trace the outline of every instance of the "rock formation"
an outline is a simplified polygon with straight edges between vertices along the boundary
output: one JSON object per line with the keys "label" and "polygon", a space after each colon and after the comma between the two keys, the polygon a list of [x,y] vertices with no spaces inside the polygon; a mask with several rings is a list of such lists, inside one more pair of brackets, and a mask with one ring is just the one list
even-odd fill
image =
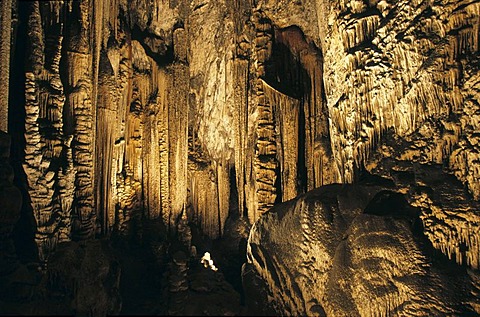
{"label": "rock formation", "polygon": [[[288,202],[276,206],[256,222],[251,231],[248,243],[248,264],[267,285],[268,292],[264,296],[264,300],[274,307],[275,311],[289,315],[368,316],[405,315],[410,316],[478,314],[479,299],[478,271],[440,261],[427,238],[430,234],[425,237],[420,219],[425,220],[424,210],[411,207],[402,194],[391,191],[391,187],[334,184],[319,188]],[[248,275],[245,269],[246,280],[253,280]]]}
{"label": "rock formation", "polygon": [[12,37],[11,35],[14,24],[12,11],[13,1],[9,0],[5,1],[0,11],[0,25],[2,32],[0,38],[0,80],[3,84],[0,91],[1,96],[0,103],[0,123],[1,125],[0,130],[6,132],[8,129],[8,109],[9,83],[10,63],[11,45]]}
{"label": "rock formation", "polygon": [[[18,244],[33,237],[36,248],[21,249],[26,258],[37,258],[46,264],[61,243],[131,235],[141,237],[144,223],[161,220],[170,238],[184,235],[190,222],[212,239],[224,237],[231,218],[255,226],[250,244],[263,244],[262,225],[275,232],[268,222],[270,208],[299,197],[325,198],[308,192],[335,183],[357,183],[366,174],[390,179],[389,191],[399,195],[417,212],[426,241],[414,236],[405,223],[372,216],[360,213],[373,196],[352,198],[360,204],[348,220],[331,229],[336,237],[349,233],[347,241],[334,240],[322,251],[336,269],[321,268],[323,282],[314,298],[325,295],[325,302],[317,303],[297,289],[298,298],[286,301],[274,295],[282,312],[344,314],[350,309],[364,315],[395,310],[408,294],[392,295],[390,307],[372,306],[369,311],[359,310],[360,294],[327,283],[332,278],[347,279],[347,270],[368,259],[352,253],[348,263],[334,264],[338,248],[353,252],[359,235],[386,232],[386,244],[379,247],[387,258],[399,244],[413,252],[392,264],[391,270],[413,259],[417,264],[400,272],[405,277],[429,261],[422,244],[428,245],[458,264],[477,271],[480,265],[479,207],[480,189],[479,137],[480,121],[480,2],[476,0],[302,0],[189,0],[80,0],[34,1],[3,0],[0,10],[0,131],[8,132],[12,140],[10,163],[15,172],[14,184],[22,194],[21,216],[11,235]],[[251,262],[270,287],[281,280],[282,292],[292,291],[290,280],[273,278],[263,271],[271,264],[258,262],[260,252],[250,249]],[[454,299],[440,296],[434,300],[440,313],[455,312]],[[317,211],[306,220],[315,232],[325,225]],[[411,286],[417,307],[429,290]],[[443,276],[427,273],[419,275],[441,288]],[[327,297],[339,290],[351,298],[343,302]],[[262,252],[275,253],[267,241]],[[374,294],[361,280],[356,286]],[[360,225],[372,220],[368,230]],[[0,210],[10,220],[9,211]],[[389,232],[398,227],[398,234]]]}

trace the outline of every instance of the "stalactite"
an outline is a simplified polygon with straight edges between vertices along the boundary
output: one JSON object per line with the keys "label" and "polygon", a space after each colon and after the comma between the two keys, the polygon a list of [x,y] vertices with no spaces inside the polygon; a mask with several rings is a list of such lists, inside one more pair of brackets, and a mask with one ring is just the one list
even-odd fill
{"label": "stalactite", "polygon": [[[143,130],[141,128],[141,119],[140,114],[133,111],[130,111],[127,117],[126,128],[126,134],[125,143],[127,144],[125,154],[125,164],[124,169],[132,171],[132,176],[137,180],[142,180],[142,165],[141,158]],[[131,106],[141,107],[141,103],[137,100],[135,98],[132,102]]]}
{"label": "stalactite", "polygon": [[114,157],[115,127],[117,122],[118,100],[115,96],[118,92],[115,81],[116,78],[111,64],[105,51],[103,51],[100,62],[100,70],[102,75],[100,79],[98,88],[99,94],[96,112],[96,128],[98,137],[95,139],[96,147],[96,153],[102,153],[102,159],[95,162],[96,188],[95,196],[96,200],[95,208],[98,212],[101,223],[102,234],[108,234],[111,230],[115,221],[115,203],[112,185],[116,184],[112,180],[115,170],[112,165],[114,162]]}
{"label": "stalactite", "polygon": [[[479,1],[459,4],[415,1],[342,1],[338,3],[317,3],[325,12],[317,12],[318,32],[295,14],[284,17],[281,12],[269,9],[270,1],[260,3],[253,8],[249,3],[234,3],[244,11],[236,12],[227,6],[215,7],[209,3],[186,11],[186,3],[110,0],[32,2],[27,29],[29,42],[26,67],[25,170],[38,227],[37,240],[45,255],[57,242],[69,240],[72,226],[75,240],[92,237],[96,228],[96,211],[104,233],[128,227],[128,220],[143,213],[148,218],[160,217],[172,229],[186,207],[188,189],[191,195],[192,206],[203,228],[213,237],[221,236],[228,214],[230,172],[235,175],[240,215],[246,215],[252,223],[279,201],[293,198],[301,192],[334,182],[354,182],[356,171],[368,163],[388,130],[412,144],[397,159],[441,163],[468,187],[476,200],[480,197],[478,158],[480,118],[478,114],[478,78],[476,72],[479,44]],[[453,233],[443,228],[438,230],[442,239],[456,241],[454,247],[440,241],[436,246],[458,261],[476,262],[475,255],[461,251],[459,245],[466,243],[475,248],[476,237],[470,233]],[[2,28],[0,59],[5,64],[10,35],[10,27]],[[193,140],[193,151],[202,152],[203,160],[188,161],[188,132]],[[0,24],[11,26],[9,8],[2,8]],[[303,6],[297,1],[288,5],[289,9]],[[225,28],[219,28],[220,18],[225,19]],[[1,78],[9,67],[0,70]],[[0,125],[3,107],[0,101]]]}
{"label": "stalactite", "polygon": [[310,47],[310,53],[303,56],[302,62],[307,70],[310,78],[310,88],[306,90],[310,92],[310,96],[305,96],[304,101],[305,117],[305,122],[309,123],[306,127],[305,135],[308,141],[306,144],[306,166],[313,166],[313,169],[307,169],[307,191],[320,186],[330,184],[338,181],[334,174],[332,159],[330,139],[329,122],[323,93],[324,89],[323,68],[323,62],[316,51]]}
{"label": "stalactite", "polygon": [[[125,166],[125,160],[127,145],[125,141],[127,134],[127,122],[129,114],[132,87],[131,84],[132,70],[130,50],[128,45],[124,45],[118,48],[114,47],[114,54],[107,52],[113,69],[116,80],[116,88],[113,92],[118,91],[118,96],[116,99],[116,112],[112,114],[116,122],[112,126],[114,130],[112,149],[112,167],[110,180],[112,196],[109,198],[112,206],[109,209],[108,215],[110,220],[109,225],[119,232],[128,232],[128,223],[133,213],[139,211],[138,202],[140,199],[138,196],[141,192],[138,181],[134,182],[134,186],[130,186],[131,182],[130,170],[127,174]],[[115,57],[110,57],[115,54]],[[121,34],[122,37],[126,35]]]}
{"label": "stalactite", "polygon": [[[158,110],[158,115],[156,128],[158,129],[159,137],[156,149],[156,151],[160,154],[156,162],[157,166],[152,164],[147,172],[158,173],[159,180],[160,200],[161,215],[165,225],[168,226],[173,219],[171,217],[171,191],[170,184],[172,175],[170,173],[170,159],[169,150],[171,145],[170,142],[170,135],[171,131],[169,126],[170,116],[168,97],[168,75],[162,71],[159,74],[157,83],[160,95],[157,96]],[[160,168],[158,168],[158,163],[160,163]]]}
{"label": "stalactite", "polygon": [[368,40],[373,38],[375,34],[379,24],[380,19],[378,15],[372,15],[356,20],[351,24],[345,27],[345,30],[343,30],[343,44],[346,50],[348,50],[357,46]]}
{"label": "stalactite", "polygon": [[235,123],[234,127],[235,131],[235,139],[236,143],[234,148],[235,150],[234,159],[235,165],[236,185],[239,190],[238,193],[238,202],[239,214],[243,217],[245,213],[246,199],[245,186],[246,188],[246,161],[247,151],[246,146],[248,138],[248,125],[247,127],[248,118],[248,61],[239,59],[235,61],[234,77],[237,78],[236,85],[234,89],[235,95],[235,107],[236,111],[234,113]]}
{"label": "stalactite", "polygon": [[216,163],[216,176],[217,178],[216,183],[217,187],[218,207],[218,214],[219,236],[223,235],[226,220],[229,215],[230,206],[229,205],[230,189],[231,191],[230,184],[229,166],[226,162]]}
{"label": "stalactite", "polygon": [[220,225],[222,221],[220,217],[221,215],[219,203],[220,202],[219,191],[217,183],[218,180],[216,176],[217,172],[214,167],[201,162],[197,162],[190,160],[189,165],[188,177],[189,181],[190,197],[191,201],[190,205],[193,210],[193,219],[198,223],[202,229],[203,233],[213,239],[218,238],[221,233]]}
{"label": "stalactite", "polygon": [[[379,12],[372,11],[365,8],[361,18],[354,18],[351,5],[342,13],[325,45],[326,62],[334,67],[326,71],[325,78],[327,99],[332,120],[331,130],[333,154],[339,170],[344,182],[354,181],[354,166],[360,166],[364,164],[382,137],[383,131],[393,128],[400,135],[405,137],[417,130],[425,122],[434,118],[446,118],[462,107],[464,100],[461,92],[463,83],[459,79],[458,71],[463,67],[458,62],[478,50],[478,2],[474,1],[456,9],[453,4],[441,9],[448,18],[444,23],[430,14],[431,10],[438,10],[438,5],[423,3],[417,7],[405,1],[400,1],[392,6],[403,9],[388,17],[389,6],[375,5]],[[414,26],[409,22],[411,16],[416,16],[419,22]],[[338,60],[338,54],[343,57],[344,64]],[[439,160],[439,156],[433,155],[432,160]],[[436,151],[448,153],[443,148]],[[340,133],[339,138],[333,133]],[[352,177],[345,177],[346,173]]]}
{"label": "stalactite", "polygon": [[461,195],[454,198],[448,193],[440,193],[441,200],[432,201],[432,198],[424,193],[420,193],[414,197],[413,204],[421,208],[422,210],[421,218],[425,228],[424,232],[431,242],[434,247],[459,264],[465,264],[475,269],[480,267],[480,240],[479,232],[480,218],[476,212],[464,202],[460,199]]}
{"label": "stalactite", "polygon": [[[167,148],[169,167],[168,173],[169,173],[170,208],[169,222],[167,222],[171,229],[176,228],[176,224],[185,208],[187,197],[187,190],[188,186],[187,177],[188,143],[188,103],[187,99],[188,95],[188,68],[184,65],[176,65],[169,69],[168,83],[165,83],[165,93],[168,94],[168,140],[169,147]],[[179,48],[177,51],[181,56],[187,53],[183,54]],[[228,202],[228,196],[226,201]]]}
{"label": "stalactite", "polygon": [[9,95],[10,61],[11,42],[12,40],[11,33],[13,25],[12,24],[12,12],[13,0],[4,0],[0,9],[0,28],[1,32],[0,41],[0,81],[2,84],[0,87],[0,130],[6,132],[8,129],[8,105]]}
{"label": "stalactite", "polygon": [[[280,167],[282,201],[286,201],[295,198],[298,193],[297,183],[298,175],[297,167],[298,163],[298,156],[299,138],[298,134],[299,128],[299,109],[301,105],[300,101],[285,95],[277,91],[264,82],[263,90],[270,105],[272,103],[276,123],[275,130],[277,138],[277,157]],[[260,129],[258,131],[260,138],[264,137]],[[267,138],[272,136],[267,135]]]}
{"label": "stalactite", "polygon": [[[48,50],[45,45],[41,30],[42,19],[47,20],[49,16],[42,16],[39,3],[32,3],[29,8],[28,26],[37,30],[29,36],[29,46],[32,51],[27,67],[25,89],[26,93],[25,141],[25,160],[23,167],[27,176],[28,190],[34,215],[37,225],[35,237],[39,250],[39,256],[41,260],[46,260],[50,252],[54,249],[59,241],[66,241],[70,239],[71,227],[70,222],[75,188],[73,183],[76,173],[73,167],[73,161],[71,145],[72,137],[64,134],[63,119],[63,111],[65,99],[64,89],[60,76],[60,58],[63,42],[63,37],[61,33],[63,20],[47,21],[49,35],[46,39],[49,45]],[[64,161],[66,164],[57,164]]]}
{"label": "stalactite", "polygon": [[274,66],[280,69],[271,71],[279,80],[279,84],[302,101],[301,107],[299,107],[299,128],[296,133],[299,139],[299,154],[297,177],[301,190],[308,190],[337,181],[332,167],[328,117],[324,94],[323,69],[323,62],[321,50],[312,43],[309,43],[300,29],[296,27],[289,27],[275,30],[275,43],[274,48],[286,52],[272,58],[280,59]]}
{"label": "stalactite", "polygon": [[[168,144],[162,147],[162,151],[160,151],[159,144],[165,142],[168,136],[167,123],[168,117],[162,120],[163,116],[159,115],[165,113],[167,109],[165,103],[161,101],[161,96],[158,96],[145,106],[143,117],[143,133],[142,152],[143,172],[142,174],[144,198],[144,211],[147,218],[152,219],[159,218],[162,214],[162,206],[163,198],[161,193],[168,191],[168,186],[163,185],[164,180],[168,183],[168,174],[165,173],[168,167],[168,160],[165,160],[165,155],[162,155],[162,160],[160,160],[161,152],[165,153],[165,148],[168,148]],[[159,129],[159,122],[163,123]]]}
{"label": "stalactite", "polygon": [[142,192],[141,183],[133,178],[132,174],[127,167],[124,174],[123,172],[117,176],[117,192],[118,202],[116,208],[116,215],[115,230],[123,234],[131,232],[131,221],[133,218],[141,215],[141,211],[143,207],[142,202]]}
{"label": "stalactite", "polygon": [[65,136],[62,144],[63,150],[62,154],[66,159],[66,167],[59,169],[57,186],[56,187],[58,191],[58,203],[61,211],[60,213],[61,223],[59,226],[59,242],[69,241],[71,238],[71,232],[72,228],[71,223],[72,209],[75,193],[75,188],[74,184],[76,173],[73,163],[73,157],[71,143],[74,137],[70,135],[69,136]]}
{"label": "stalactite", "polygon": [[67,96],[66,105],[68,116],[67,132],[73,134],[74,138],[72,142],[74,166],[76,167],[76,178],[75,182],[76,190],[75,220],[73,225],[75,229],[73,234],[76,239],[87,239],[94,236],[96,228],[96,214],[94,210],[94,188],[92,180],[94,176],[94,143],[95,137],[94,133],[95,121],[94,108],[92,102],[94,87],[92,69],[90,65],[91,57],[89,42],[91,38],[90,9],[91,2],[85,1],[72,3],[77,7],[71,12],[77,12],[79,20],[79,29],[72,30],[67,45],[67,58],[68,72],[66,92]]}

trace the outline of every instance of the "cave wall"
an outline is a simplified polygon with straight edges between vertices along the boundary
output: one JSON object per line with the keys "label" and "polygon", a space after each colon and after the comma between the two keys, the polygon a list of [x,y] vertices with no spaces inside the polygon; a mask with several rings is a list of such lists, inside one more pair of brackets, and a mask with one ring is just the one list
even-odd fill
{"label": "cave wall", "polygon": [[[17,13],[24,30],[15,33],[15,41],[25,43],[26,50],[17,49],[18,56],[10,62],[15,65],[23,64],[25,96],[17,96],[15,100],[25,105],[10,105],[9,117],[20,116],[20,120],[10,119],[16,149],[25,175],[23,186],[35,219],[35,237],[41,259],[45,259],[58,242],[70,240],[84,240],[118,231],[128,231],[134,220],[142,216],[152,219],[162,217],[167,225],[176,221],[185,205],[187,190],[186,182],[187,166],[188,71],[186,65],[185,31],[178,25],[172,33],[175,17],[168,21],[142,14],[142,5],[147,7],[146,11],[169,9],[167,5],[150,2],[138,4],[138,12],[130,9],[133,3],[80,1],[53,2],[19,2]],[[130,12],[129,17],[119,12]],[[23,91],[12,88],[12,93]],[[165,27],[171,33],[165,36]],[[172,47],[175,43],[176,50],[174,55]]]}
{"label": "cave wall", "polygon": [[[325,75],[325,86],[332,123],[332,132],[339,137],[331,140],[337,162],[351,172],[343,171],[345,181],[352,181],[351,171],[358,161],[363,161],[386,129],[393,129],[398,136],[406,138],[423,126],[432,124],[432,142],[421,146],[426,152],[417,159],[423,162],[452,163],[450,167],[461,181],[465,183],[477,199],[474,171],[466,172],[468,163],[460,163],[458,156],[468,156],[473,149],[463,144],[462,140],[472,138],[472,130],[464,123],[466,112],[478,97],[478,87],[474,88],[478,73],[479,25],[479,2],[446,2],[432,3],[428,1],[371,2],[351,1],[337,4],[328,20],[336,20],[331,27],[331,33],[326,38],[325,62],[330,66]],[[418,160],[414,157],[409,160]]]}
{"label": "cave wall", "polygon": [[[230,211],[230,193],[238,191],[238,213],[252,223],[275,204],[325,184],[355,182],[360,170],[380,171],[373,154],[421,164],[440,164],[467,187],[474,199],[480,198],[478,153],[479,63],[479,1],[469,1],[258,1],[226,0],[213,2],[141,0],[78,1],[16,2],[1,8],[0,79],[20,78],[23,88],[1,85],[0,128],[12,134],[15,160],[25,173],[26,199],[34,214],[36,237],[42,259],[61,241],[83,239],[129,230],[140,217],[161,218],[173,233],[178,219],[184,211],[212,238],[220,236]],[[388,132],[405,143],[403,154],[390,152],[381,146]]]}

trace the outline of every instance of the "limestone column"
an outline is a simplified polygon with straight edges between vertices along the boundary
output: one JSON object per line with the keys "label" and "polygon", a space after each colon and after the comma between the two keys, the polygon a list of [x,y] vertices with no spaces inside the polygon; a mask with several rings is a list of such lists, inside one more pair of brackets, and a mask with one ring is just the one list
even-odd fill
{"label": "limestone column", "polygon": [[2,0],[2,4],[0,7],[0,84],[0,130],[7,132],[8,126],[8,110],[9,88],[10,53],[11,35],[11,26],[12,4],[12,0]]}

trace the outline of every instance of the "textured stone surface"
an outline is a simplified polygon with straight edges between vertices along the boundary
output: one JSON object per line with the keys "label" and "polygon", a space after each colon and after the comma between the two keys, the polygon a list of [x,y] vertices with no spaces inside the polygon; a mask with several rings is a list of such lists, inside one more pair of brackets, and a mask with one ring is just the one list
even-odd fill
{"label": "textured stone surface", "polygon": [[[143,236],[140,219],[161,219],[171,237],[175,235],[180,221],[193,221],[211,238],[223,237],[228,217],[241,217],[251,225],[275,205],[327,184],[357,182],[365,171],[391,179],[394,190],[405,195],[405,200],[417,209],[428,242],[443,255],[476,270],[480,265],[478,202],[480,198],[478,144],[480,97],[479,63],[479,1],[447,0],[388,0],[222,1],[147,0],[7,1],[13,5],[0,8],[0,81],[0,130],[12,130],[12,165],[17,172],[16,185],[23,190],[24,216],[34,218],[35,239],[41,261],[47,260],[58,243],[71,240],[81,241],[114,234]],[[303,302],[307,295],[279,301],[292,312],[342,314],[350,309],[362,315],[358,290],[349,292],[351,298],[339,303],[333,293],[340,291],[327,282],[335,277],[324,271],[317,293],[326,294],[325,303]],[[399,233],[392,235],[384,218],[373,221],[367,236],[381,231],[393,237],[378,248],[388,256],[399,244],[412,249],[412,257],[424,252],[403,222],[393,222]],[[351,231],[351,240],[332,242],[322,251],[334,264],[336,248],[353,251],[364,222],[374,216],[351,217],[347,222],[335,223],[330,232],[336,237]],[[343,266],[360,269],[361,255],[352,253],[350,262],[336,264],[339,280],[350,278]],[[413,292],[391,297],[392,308],[410,293],[418,304],[425,300],[421,290],[409,285]],[[304,219],[311,230],[320,230],[328,221],[314,213]],[[447,296],[431,299],[438,304],[438,312],[448,314],[455,300]],[[360,290],[363,286],[371,296],[377,289],[355,280]],[[393,271],[397,266],[411,258],[405,257],[392,264]],[[306,278],[315,278],[320,273],[306,271]],[[384,312],[385,306],[363,308]],[[407,266],[401,276],[412,275]],[[384,282],[391,277],[381,274]],[[435,276],[424,273],[427,280]]]}
{"label": "textured stone surface", "polygon": [[344,185],[328,185],[307,193],[299,198],[277,206],[260,218],[252,228],[249,239],[247,253],[248,262],[267,285],[268,293],[266,298],[278,313],[295,315],[368,316],[397,314],[413,316],[436,315],[461,315],[478,312],[478,286],[475,281],[478,277],[478,272],[453,265],[445,260],[438,260],[431,245],[423,234],[419,216],[420,211],[408,205],[403,195],[378,186]]}
{"label": "textured stone surface", "polygon": [[[476,145],[478,94],[478,2],[341,1],[260,1],[254,5],[245,1],[202,2],[168,1],[111,1],[100,2],[88,1],[21,4],[19,19],[28,29],[23,39],[27,42],[28,59],[25,68],[25,110],[24,127],[26,144],[22,146],[32,205],[38,224],[37,242],[43,255],[59,241],[88,238],[118,230],[127,230],[131,216],[142,213],[151,218],[161,217],[172,229],[187,205],[211,237],[221,236],[230,205],[230,192],[237,191],[238,213],[253,222],[275,204],[322,185],[338,182],[353,182],[384,141],[386,131],[391,131],[421,152],[403,159],[423,163],[443,163],[478,199]],[[205,165],[210,166],[207,180]],[[216,206],[209,212],[205,206]]]}
{"label": "textured stone surface", "polygon": [[424,232],[435,248],[439,250],[449,258],[454,260],[459,264],[465,264],[478,270],[480,264],[479,262],[480,248],[478,244],[479,232],[478,228],[480,220],[478,201],[472,200],[464,186],[452,175],[445,175],[445,168],[438,164],[425,164],[413,163],[403,158],[410,157],[418,153],[418,149],[401,140],[390,138],[371,162],[369,166],[372,172],[387,176],[394,181],[399,190],[404,193],[411,204],[421,210],[420,216],[424,227]]}
{"label": "textured stone surface", "polygon": [[12,22],[12,13],[13,1],[9,0],[4,2],[0,10],[0,25],[1,29],[0,44],[0,80],[3,84],[0,89],[0,130],[6,132],[8,131],[8,107],[9,85],[10,61],[12,34],[12,29],[14,25]]}

